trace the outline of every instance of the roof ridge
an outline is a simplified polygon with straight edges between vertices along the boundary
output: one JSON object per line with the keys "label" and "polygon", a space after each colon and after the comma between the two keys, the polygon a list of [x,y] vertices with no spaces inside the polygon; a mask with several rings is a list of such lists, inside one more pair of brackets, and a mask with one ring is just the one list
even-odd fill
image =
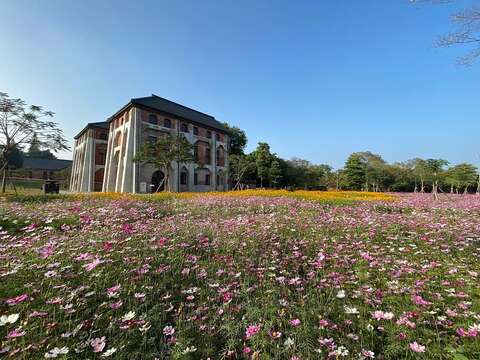
{"label": "roof ridge", "polygon": [[[152,94],[152,97],[155,97],[163,100],[173,104],[184,108],[195,112],[209,117],[215,120],[216,120],[214,116],[208,114],[197,110],[184,105],[173,101],[157,95],[156,94]],[[136,99],[131,99],[134,100]]]}

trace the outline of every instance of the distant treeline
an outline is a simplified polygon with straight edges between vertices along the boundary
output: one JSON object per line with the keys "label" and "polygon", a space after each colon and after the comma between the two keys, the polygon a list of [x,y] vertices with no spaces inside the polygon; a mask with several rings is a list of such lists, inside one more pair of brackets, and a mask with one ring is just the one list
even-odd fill
{"label": "distant treeline", "polygon": [[423,159],[417,158],[391,164],[387,163],[380,155],[369,152],[357,152],[350,155],[342,169],[334,170],[331,166],[324,164],[313,164],[306,160],[296,158],[286,160],[271,152],[270,146],[266,143],[259,143],[256,149],[248,155],[244,153],[247,140],[245,132],[236,127],[231,127],[225,124],[230,129],[231,137],[229,163],[229,172],[233,188],[258,187],[325,190],[329,189],[370,191],[425,192],[435,191],[446,192],[480,192],[480,182],[478,170],[474,165],[466,163],[451,165],[445,159]]}

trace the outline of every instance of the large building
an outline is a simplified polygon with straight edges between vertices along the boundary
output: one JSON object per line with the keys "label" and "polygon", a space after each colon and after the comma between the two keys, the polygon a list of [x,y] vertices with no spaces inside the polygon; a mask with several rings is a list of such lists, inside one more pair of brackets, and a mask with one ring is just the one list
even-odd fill
{"label": "large building", "polygon": [[148,164],[134,162],[133,159],[143,143],[152,142],[164,134],[171,133],[183,134],[188,141],[193,144],[195,161],[190,163],[171,163],[171,179],[168,191],[221,191],[228,190],[227,172],[228,158],[228,136],[225,127],[213,117],[203,113],[154,95],[148,97],[131,99],[128,103],[105,122],[89,123],[75,138],[70,190],[74,192],[88,192],[95,191],[133,193],[147,193],[163,189],[165,169],[157,169]]}

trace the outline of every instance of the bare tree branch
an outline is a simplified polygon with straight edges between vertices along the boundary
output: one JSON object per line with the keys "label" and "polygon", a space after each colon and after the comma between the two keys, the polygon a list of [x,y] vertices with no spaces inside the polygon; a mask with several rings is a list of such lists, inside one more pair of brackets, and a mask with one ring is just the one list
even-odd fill
{"label": "bare tree branch", "polygon": [[[454,23],[457,29],[444,36],[440,37],[435,44],[439,47],[447,47],[459,45],[469,46],[473,48],[465,55],[458,59],[458,63],[462,65],[470,65],[480,57],[480,7],[472,7],[463,10],[451,17],[452,22]],[[408,0],[412,3],[426,3],[443,4],[453,2],[453,0]]]}

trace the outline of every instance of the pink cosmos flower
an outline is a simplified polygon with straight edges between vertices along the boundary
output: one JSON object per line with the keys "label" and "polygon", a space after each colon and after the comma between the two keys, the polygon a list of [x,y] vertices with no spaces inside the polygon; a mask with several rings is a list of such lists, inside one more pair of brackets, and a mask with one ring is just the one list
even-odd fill
{"label": "pink cosmos flower", "polygon": [[243,349],[243,353],[246,354],[250,354],[251,352],[251,348],[247,346],[246,345]]}
{"label": "pink cosmos flower", "polygon": [[86,253],[82,253],[77,256],[78,257],[73,258],[77,261],[89,260],[93,258],[92,254],[91,254],[87,252]]}
{"label": "pink cosmos flower", "polygon": [[26,333],[27,332],[23,331],[19,328],[11,331],[7,334],[7,339],[15,338],[24,336]]}
{"label": "pink cosmos flower", "polygon": [[381,320],[389,320],[393,319],[394,315],[394,314],[390,312],[387,312],[379,311],[378,310],[374,312],[372,316],[378,321]]}
{"label": "pink cosmos flower", "polygon": [[133,227],[132,225],[128,223],[124,223],[122,226],[122,230],[127,234],[129,234],[129,235],[133,233]]}
{"label": "pink cosmos flower", "polygon": [[115,310],[120,308],[123,304],[123,303],[120,299],[120,301],[110,304],[110,307]]}
{"label": "pink cosmos flower", "polygon": [[102,352],[105,347],[106,343],[105,339],[107,338],[104,336],[102,337],[93,339],[90,344],[92,346],[94,354],[95,353],[97,353]]}
{"label": "pink cosmos flower", "polygon": [[95,258],[93,261],[82,266],[86,271],[90,271],[97,267],[100,264],[104,262],[105,261],[98,259],[100,258]]}
{"label": "pink cosmos flower", "polygon": [[301,323],[302,322],[298,319],[293,319],[289,321],[290,325],[294,326],[295,327],[299,326]]}
{"label": "pink cosmos flower", "polygon": [[48,315],[48,313],[46,312],[32,311],[34,312],[30,313],[28,317],[30,318],[35,317],[44,317]]}
{"label": "pink cosmos flower", "polygon": [[371,358],[371,359],[375,358],[375,353],[372,351],[367,350],[363,349],[362,349],[361,353],[364,358]]}
{"label": "pink cosmos flower", "polygon": [[163,334],[167,336],[172,336],[175,332],[175,328],[171,326],[165,326],[163,330]]}
{"label": "pink cosmos flower", "polygon": [[106,292],[109,298],[110,297],[115,297],[118,293],[121,287],[120,285],[115,285],[115,286],[108,288],[107,288]]}
{"label": "pink cosmos flower", "polygon": [[417,305],[423,306],[427,306],[432,305],[432,303],[423,299],[420,295],[413,295],[412,297],[412,301]]}
{"label": "pink cosmos flower", "polygon": [[22,302],[27,300],[29,298],[27,294],[23,294],[16,297],[6,300],[6,303],[11,306],[16,305]]}
{"label": "pink cosmos flower", "polygon": [[260,325],[254,324],[256,325],[251,325],[247,327],[245,332],[246,338],[247,340],[254,336],[256,334],[260,331]]}
{"label": "pink cosmos flower", "polygon": [[324,328],[328,326],[329,324],[328,320],[324,319],[320,319],[322,320],[319,320],[319,327],[323,329]]}
{"label": "pink cosmos flower", "polygon": [[418,344],[415,340],[415,342],[409,344],[409,348],[414,352],[419,353],[424,353],[426,351],[426,347],[422,345]]}
{"label": "pink cosmos flower", "polygon": [[55,244],[54,243],[50,243],[44,247],[39,249],[38,252],[40,256],[42,259],[46,259],[54,253]]}

